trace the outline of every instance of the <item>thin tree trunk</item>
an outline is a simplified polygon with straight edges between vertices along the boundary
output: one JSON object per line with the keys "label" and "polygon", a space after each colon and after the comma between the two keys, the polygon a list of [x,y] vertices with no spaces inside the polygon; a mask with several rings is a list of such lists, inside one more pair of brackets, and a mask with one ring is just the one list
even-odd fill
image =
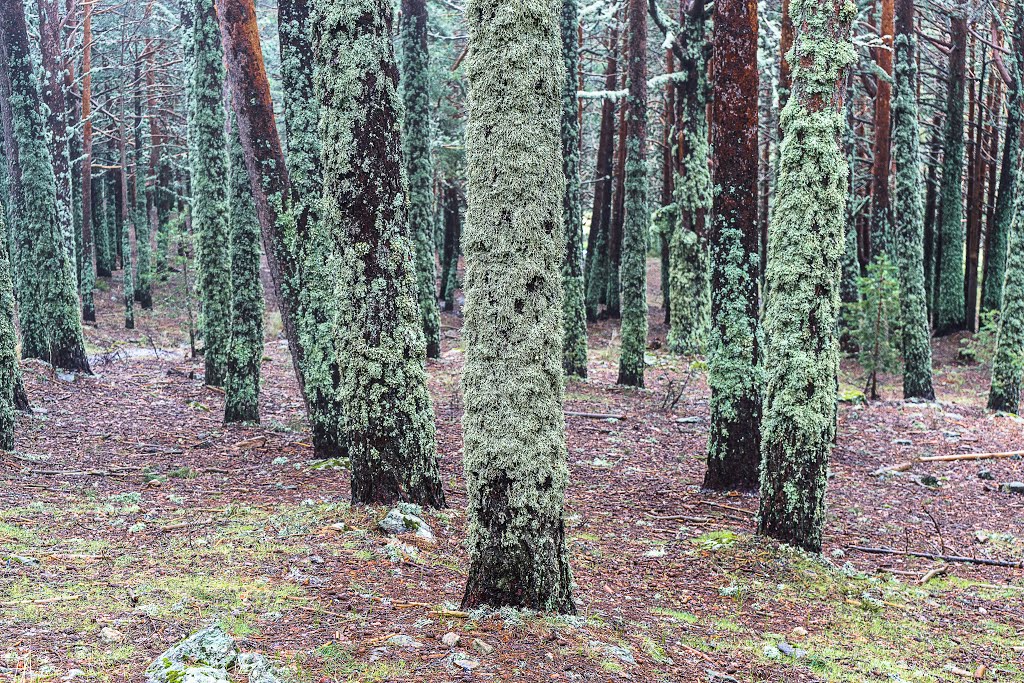
{"label": "thin tree trunk", "polygon": [[[886,78],[878,77],[874,103],[874,129],[869,247],[869,255],[872,260],[890,251],[889,232],[892,226],[892,214],[889,189],[891,158],[891,98],[892,86]],[[893,72],[893,44],[894,0],[881,0],[880,33],[884,46],[875,51],[878,66],[890,79]]]}
{"label": "thin tree trunk", "polygon": [[93,41],[91,27],[94,2],[86,2],[84,6],[83,21],[82,96],[81,112],[82,118],[82,159],[80,172],[82,216],[81,231],[82,250],[80,259],[79,286],[81,301],[82,318],[86,321],[95,322],[96,314],[93,294],[95,285],[96,271],[96,257],[93,236],[93,212],[92,175],[93,131],[92,110],[92,77],[91,58]]}

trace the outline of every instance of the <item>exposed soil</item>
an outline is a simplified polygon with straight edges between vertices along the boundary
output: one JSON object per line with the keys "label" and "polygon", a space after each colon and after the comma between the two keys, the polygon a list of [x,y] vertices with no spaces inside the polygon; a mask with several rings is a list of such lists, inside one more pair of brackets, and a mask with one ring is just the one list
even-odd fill
{"label": "exposed soil", "polygon": [[[247,649],[274,656],[285,672],[303,681],[908,681],[965,680],[1024,681],[1024,570],[859,552],[850,546],[870,546],[1018,562],[1024,560],[1024,496],[999,491],[1000,483],[1024,480],[1023,459],[915,463],[909,471],[872,476],[873,471],[924,456],[1008,451],[1024,449],[1024,421],[984,411],[987,369],[958,361],[959,338],[935,342],[937,403],[903,402],[897,377],[884,377],[883,400],[842,404],[828,500],[830,514],[823,559],[791,552],[752,536],[756,497],[701,492],[708,392],[701,370],[661,350],[663,313],[653,286],[648,390],[616,388],[617,324],[607,320],[591,327],[590,379],[568,383],[566,402],[571,478],[566,507],[578,616],[459,612],[467,560],[463,545],[465,492],[461,466],[459,317],[445,313],[442,359],[428,362],[448,510],[424,512],[438,543],[389,538],[375,527],[387,508],[349,507],[348,472],[342,467],[315,468],[287,349],[269,316],[260,426],[223,426],[223,394],[202,384],[202,361],[189,357],[186,309],[179,285],[161,284],[155,311],[137,311],[138,330],[123,331],[117,274],[107,292],[97,293],[98,324],[87,329],[95,376],[69,377],[33,360],[24,364],[26,384],[37,412],[18,418],[16,453],[0,455],[0,681],[65,680],[79,672],[82,680],[137,681],[152,658],[195,629],[218,620]],[[862,386],[859,368],[847,361],[840,380],[843,390]],[[410,635],[419,646],[389,644],[392,635]],[[462,636],[455,649],[439,641],[449,631]],[[455,666],[454,660],[478,662],[472,671]],[[570,413],[601,413],[619,418],[584,417]]]}

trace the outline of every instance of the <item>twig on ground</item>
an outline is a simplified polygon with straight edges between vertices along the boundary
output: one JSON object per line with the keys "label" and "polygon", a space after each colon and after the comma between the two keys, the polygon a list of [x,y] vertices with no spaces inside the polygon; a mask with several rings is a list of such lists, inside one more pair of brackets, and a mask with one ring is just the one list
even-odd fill
{"label": "twig on ground", "polygon": [[914,551],[902,551],[889,548],[879,548],[851,545],[848,549],[871,554],[898,555],[940,560],[948,562],[966,563],[973,564],[1014,568],[1024,568],[1024,562],[1017,562],[998,560],[993,560],[985,558],[974,558],[951,555],[946,555]]}
{"label": "twig on ground", "polygon": [[624,414],[614,414],[594,413],[570,411],[567,410],[563,412],[566,416],[570,416],[591,419],[609,419],[624,420],[627,416]]}

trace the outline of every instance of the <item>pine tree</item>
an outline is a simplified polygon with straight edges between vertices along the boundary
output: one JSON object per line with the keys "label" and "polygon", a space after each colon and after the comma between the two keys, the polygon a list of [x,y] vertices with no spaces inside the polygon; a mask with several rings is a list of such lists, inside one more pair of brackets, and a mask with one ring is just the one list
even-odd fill
{"label": "pine tree", "polygon": [[848,0],[792,0],[791,7],[797,32],[793,52],[793,89],[781,117],[783,133],[777,191],[770,229],[767,281],[768,296],[765,314],[765,367],[767,372],[762,439],[761,499],[758,520],[758,532],[806,550],[820,551],[825,512],[825,493],[830,453],[836,430],[838,353],[837,328],[848,166],[839,144],[844,125],[842,111],[847,71],[856,58],[848,33],[857,8]]}
{"label": "pine tree", "polygon": [[[1002,289],[1000,321],[995,356],[993,360],[991,385],[988,402],[989,409],[1015,413],[1019,411],[1022,386],[1024,382],[1024,190],[1024,166],[1017,160],[1015,205],[1007,245],[1004,282]],[[1011,74],[1015,82],[1014,87],[1019,93],[1024,87],[1024,2],[1018,0],[1013,4],[1016,14],[1014,32],[1015,59],[1011,60],[1013,68]]]}
{"label": "pine tree", "polygon": [[3,134],[8,165],[12,215],[15,220],[13,234],[14,260],[17,269],[18,307],[23,357],[44,359],[60,368],[90,372],[78,310],[77,283],[74,267],[57,214],[57,186],[47,141],[45,109],[36,80],[23,4],[20,0],[0,0],[0,103],[3,119]]}
{"label": "pine tree", "polygon": [[578,0],[563,0],[561,16],[562,51],[565,70],[562,91],[562,109],[561,124],[563,171],[566,181],[563,203],[563,227],[566,249],[562,272],[564,296],[563,305],[564,334],[563,353],[563,367],[567,376],[587,377],[587,337],[581,195],[580,186],[580,142],[579,107],[577,98],[579,59],[579,13]]}
{"label": "pine tree", "polygon": [[443,270],[441,284],[441,293],[444,300],[444,310],[450,312],[454,310],[454,299],[455,291],[458,285],[458,263],[460,254],[461,226],[459,191],[454,182],[447,181],[443,184],[442,197],[442,218],[444,226],[443,257]]}
{"label": "pine tree", "polygon": [[892,243],[891,232],[895,213],[890,202],[890,175],[892,143],[891,134],[892,104],[892,84],[890,80],[893,74],[894,0],[881,0],[879,16],[881,40],[885,47],[877,49],[875,58],[878,68],[886,75],[875,80],[872,163],[871,168],[872,175],[870,225],[868,244],[870,257],[873,261],[883,253],[891,253]]}
{"label": "pine tree", "polygon": [[[16,393],[20,380],[20,370],[17,354],[17,335],[15,327],[15,306],[12,274],[6,238],[0,241],[0,449],[9,451],[14,449],[14,437],[16,406]],[[0,204],[0,235],[7,235],[4,206]]]}
{"label": "pine tree", "polygon": [[391,42],[392,6],[388,0],[354,0],[341,5],[329,0],[314,3],[312,31],[315,66],[315,90],[320,109],[321,160],[324,177],[322,221],[331,226],[339,244],[333,273],[339,307],[334,332],[337,339],[345,413],[345,434],[351,460],[353,503],[375,503],[405,500],[432,506],[444,506],[436,453],[434,415],[426,384],[424,336],[416,299],[415,247],[406,222],[406,182],[401,140],[397,66]]}
{"label": "pine tree", "polygon": [[565,537],[563,504],[568,475],[562,396],[562,283],[557,274],[564,259],[562,233],[563,183],[560,133],[563,66],[559,32],[560,0],[471,0],[469,5],[470,47],[466,62],[470,89],[467,140],[469,177],[467,222],[463,241],[466,263],[464,413],[463,426],[468,503],[470,567],[463,606],[510,606],[562,612],[574,612]]}
{"label": "pine tree", "polygon": [[[136,237],[136,276],[134,282],[134,299],[145,309],[152,309],[152,269],[150,244],[151,240],[150,226],[146,195],[146,158],[143,131],[144,124],[141,87],[143,82],[137,60],[134,79],[140,84],[140,90],[135,96],[134,141],[133,163],[134,167],[134,202],[132,218]],[[151,116],[156,117],[158,112],[152,112]]]}
{"label": "pine tree", "polygon": [[82,126],[82,157],[79,179],[81,186],[80,196],[82,217],[81,230],[81,248],[79,275],[79,286],[83,320],[92,322],[96,320],[94,293],[97,268],[94,241],[96,211],[94,203],[92,165],[93,138],[92,103],[92,79],[91,56],[93,44],[91,25],[94,3],[85,3],[83,11],[83,46],[81,103]]}
{"label": "pine tree", "polygon": [[230,290],[225,285],[230,277],[228,246],[227,191],[227,153],[223,99],[224,66],[214,0],[194,0],[193,42],[194,60],[191,89],[189,127],[189,159],[192,193],[192,222],[197,235],[198,257],[198,285],[202,307],[202,329],[204,342],[205,384],[212,386],[222,386],[225,376],[230,319]]}
{"label": "pine tree", "polygon": [[921,189],[918,112],[916,89],[918,79],[916,60],[916,38],[914,22],[914,0],[896,0],[895,77],[895,97],[893,103],[893,156],[896,166],[895,193],[892,213],[895,219],[896,238],[892,246],[895,252],[899,284],[903,357],[904,361],[903,388],[905,398],[934,399],[929,326],[924,277],[924,220]]}
{"label": "pine tree", "polygon": [[643,387],[648,324],[647,320],[646,273],[647,231],[651,220],[647,194],[646,140],[647,94],[647,3],[643,0],[630,0],[628,6],[628,34],[627,61],[628,81],[625,182],[622,253],[620,266],[621,300],[621,349],[618,378],[618,383],[629,386]]}
{"label": "pine tree", "polygon": [[263,321],[264,309],[262,285],[260,279],[260,228],[256,213],[236,121],[232,120],[229,149],[229,244],[230,266],[230,338],[228,343],[225,383],[225,422],[259,422],[260,371],[263,352]]}
{"label": "pine tree", "polygon": [[675,353],[693,354],[703,352],[707,340],[710,310],[707,242],[704,234],[705,215],[712,202],[710,178],[707,122],[706,35],[706,10],[703,2],[693,2],[683,14],[680,40],[683,52],[680,68],[685,80],[678,86],[677,117],[680,173],[675,182],[675,201],[679,208],[679,220],[670,242],[670,298],[674,303],[670,312],[669,349]]}
{"label": "pine tree", "polygon": [[402,0],[402,8],[400,29],[402,44],[402,92],[405,108],[404,131],[404,148],[409,190],[408,215],[410,233],[414,239],[419,307],[426,341],[427,358],[438,358],[440,354],[440,321],[436,293],[435,252],[433,242],[433,173],[431,155],[431,133],[429,59],[427,40],[427,0]]}
{"label": "pine tree", "polygon": [[287,166],[290,201],[288,220],[282,223],[283,250],[279,258],[282,274],[282,296],[294,299],[292,311],[298,341],[301,371],[315,455],[321,459],[345,456],[347,452],[344,436],[344,406],[338,385],[340,374],[336,348],[329,330],[336,308],[332,278],[327,265],[336,249],[332,227],[321,222],[319,205],[322,193],[323,179],[320,163],[321,146],[317,131],[319,110],[314,92],[309,3],[305,0],[280,0],[278,7],[285,126],[287,134]]}
{"label": "pine tree", "polygon": [[966,325],[964,278],[964,247],[965,235],[963,222],[964,108],[964,97],[966,78],[966,44],[968,28],[964,7],[953,8],[950,18],[951,32],[951,49],[949,55],[949,77],[947,87],[946,120],[944,132],[944,148],[941,184],[941,223],[939,227],[939,250],[935,314],[936,334],[943,335],[964,329]]}
{"label": "pine tree", "polygon": [[711,388],[711,421],[704,487],[720,490],[754,490],[758,485],[762,376],[759,360],[760,333],[758,319],[759,240],[756,211],[758,168],[757,131],[758,74],[757,67],[757,0],[718,0],[714,10],[713,59],[716,65],[712,87],[717,103],[712,112],[712,148],[719,162],[715,165],[713,209],[709,229],[711,284],[711,321],[708,351],[708,383]]}
{"label": "pine tree", "polygon": [[[1024,120],[1024,88],[1015,77],[1009,87],[1003,151],[996,204],[992,223],[987,227],[985,269],[982,289],[981,312],[1000,310],[1007,255],[1007,240],[1013,219],[1016,195],[1022,191],[1017,184],[1016,166],[1020,157],[1020,133]],[[1024,9],[1018,2],[1014,24],[1014,45],[1024,46]],[[1017,48],[1017,54],[1004,55],[1004,61],[1010,74],[1019,73],[1024,66],[1014,66],[1024,61],[1023,48]]]}

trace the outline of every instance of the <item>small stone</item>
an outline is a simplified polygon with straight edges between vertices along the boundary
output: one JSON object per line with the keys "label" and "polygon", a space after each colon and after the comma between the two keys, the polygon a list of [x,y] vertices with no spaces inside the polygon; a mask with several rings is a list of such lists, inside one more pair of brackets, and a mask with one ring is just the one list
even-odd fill
{"label": "small stone", "polygon": [[461,639],[459,635],[453,632],[449,632],[444,634],[441,639],[442,643],[448,647],[456,647],[459,643]]}
{"label": "small stone", "polygon": [[773,645],[770,644],[766,644],[763,649],[763,654],[767,659],[776,660],[780,659],[782,655],[781,651]]}
{"label": "small stone", "polygon": [[422,643],[407,635],[396,635],[389,638],[386,642],[389,645],[406,648],[418,648],[422,647]]}
{"label": "small stone", "polygon": [[419,515],[404,511],[419,508],[410,504],[404,504],[391,510],[378,524],[378,528],[389,534],[402,534],[412,532],[418,537],[425,540],[432,541],[436,538],[429,526]]}
{"label": "small stone", "polygon": [[479,653],[483,655],[487,655],[493,652],[495,648],[482,639],[477,638],[472,641],[472,648]]}
{"label": "small stone", "polygon": [[982,470],[978,472],[978,478],[982,480],[990,481],[996,478],[990,470]]}
{"label": "small stone", "polygon": [[1000,491],[1018,495],[1024,495],[1024,482],[1008,482],[1000,485]]}
{"label": "small stone", "polygon": [[808,632],[806,628],[799,626],[793,628],[791,632],[793,636],[802,638],[807,636]]}
{"label": "small stone", "polygon": [[108,644],[115,644],[123,642],[125,639],[125,635],[119,631],[110,627],[105,627],[100,630],[99,635],[100,640]]}
{"label": "small stone", "polygon": [[806,651],[794,647],[785,641],[781,641],[777,645],[778,650],[785,655],[798,659],[803,657],[806,655]]}
{"label": "small stone", "polygon": [[208,683],[227,680],[225,670],[234,666],[237,656],[237,648],[233,639],[220,626],[212,626],[195,633],[163,653],[152,662],[145,672],[147,683]]}
{"label": "small stone", "polygon": [[470,671],[477,669],[480,665],[479,661],[470,658],[462,657],[458,657],[453,660],[454,665],[465,670]]}
{"label": "small stone", "polygon": [[546,660],[550,663],[554,663],[554,657],[553,653],[549,652],[545,652],[545,656]]}

